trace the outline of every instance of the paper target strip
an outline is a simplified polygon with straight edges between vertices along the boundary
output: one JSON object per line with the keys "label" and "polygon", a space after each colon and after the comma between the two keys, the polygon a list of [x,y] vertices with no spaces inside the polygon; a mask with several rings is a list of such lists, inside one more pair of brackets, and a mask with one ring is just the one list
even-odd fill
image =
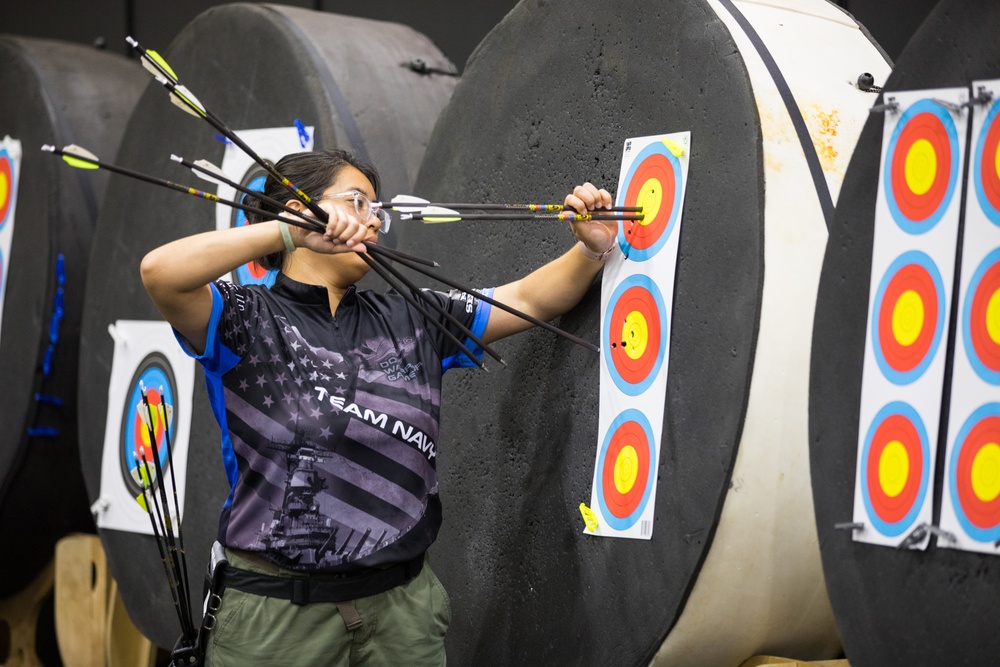
{"label": "paper target strip", "polygon": [[20,141],[7,136],[0,143],[0,336],[2,336],[3,316],[7,281],[12,245],[22,151]]}
{"label": "paper target strip", "polygon": [[[259,156],[274,163],[287,154],[312,150],[314,144],[313,127],[293,127],[285,127],[243,130],[236,132]],[[233,181],[252,190],[262,190],[267,176],[265,171],[235,145],[227,143],[220,169]],[[249,262],[232,273],[229,278],[238,284],[262,284],[270,287],[274,282],[277,271],[268,271],[255,262]],[[216,228],[222,229],[247,225],[246,213],[218,203],[216,207]],[[241,201],[245,195],[226,185],[219,185],[216,194],[223,199]]]}
{"label": "paper target strip", "polygon": [[1000,145],[1000,81],[973,82],[973,90],[985,89],[994,96],[988,105],[975,105],[972,110],[969,181],[966,185],[966,207],[962,257],[958,293],[959,308],[951,385],[951,397],[940,527],[955,536],[955,542],[938,538],[938,546],[988,553],[1000,554],[995,544],[1000,538]]}
{"label": "paper target strip", "polygon": [[[172,494],[171,475],[176,483],[179,504],[182,512],[186,486],[187,458],[194,384],[194,361],[180,350],[169,324],[162,322],[119,320],[109,327],[115,346],[108,391],[108,408],[102,457],[100,497],[94,505],[98,526],[142,534],[152,534],[148,515],[135,499],[142,494],[144,477],[151,481],[154,488],[163,483],[168,484],[168,494]],[[164,480],[156,478],[153,443],[142,415],[147,414],[139,386],[145,386],[152,413],[153,436]],[[167,428],[169,428],[169,444],[174,451],[168,452]]]}
{"label": "paper target strip", "polygon": [[690,132],[628,139],[625,143],[616,206],[643,206],[644,223],[624,222],[619,229],[618,244],[621,252],[612,256],[605,267],[602,287],[599,433],[591,500],[597,523],[584,531],[594,535],[649,539],[652,535],[658,462],[661,446],[668,361],[670,322],[683,201],[689,162]]}
{"label": "paper target strip", "polygon": [[[939,431],[951,297],[951,283],[955,265],[961,197],[957,197],[969,114],[961,105],[969,98],[967,89],[940,89],[936,90],[891,93],[900,110],[886,112],[875,214],[868,315],[857,444],[858,450],[853,522],[864,527],[854,531],[854,540],[897,547],[918,525],[931,523],[933,503],[929,501]],[[911,546],[925,549],[927,539]]]}

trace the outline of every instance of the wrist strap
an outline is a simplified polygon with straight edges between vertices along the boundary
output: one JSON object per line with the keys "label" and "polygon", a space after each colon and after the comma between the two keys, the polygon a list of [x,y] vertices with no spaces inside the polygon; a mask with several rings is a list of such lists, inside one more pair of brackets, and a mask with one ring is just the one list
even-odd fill
{"label": "wrist strap", "polygon": [[279,228],[286,251],[290,252],[294,252],[296,248],[292,240],[289,228],[286,222],[279,220],[278,223]]}
{"label": "wrist strap", "polygon": [[610,246],[602,253],[597,253],[589,249],[582,241],[578,241],[577,248],[587,257],[594,260],[603,262],[607,259],[617,246],[617,242],[613,240]]}

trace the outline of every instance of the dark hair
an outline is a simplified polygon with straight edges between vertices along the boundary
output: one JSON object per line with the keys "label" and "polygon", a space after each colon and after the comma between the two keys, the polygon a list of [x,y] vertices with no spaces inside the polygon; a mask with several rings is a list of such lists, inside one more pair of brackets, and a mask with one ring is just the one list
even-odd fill
{"label": "dark hair", "polygon": [[[277,171],[312,199],[318,198],[336,179],[343,168],[350,166],[361,172],[370,181],[377,199],[380,187],[380,178],[375,168],[348,151],[339,148],[319,151],[290,154],[282,158],[274,165]],[[294,196],[284,185],[272,176],[268,174],[263,191],[263,195],[279,202],[286,202]],[[257,259],[257,263],[269,270],[282,269],[287,253],[283,250]],[[242,201],[247,205],[277,214],[281,210],[253,195],[246,195]],[[262,221],[262,217],[253,213],[247,213],[248,224],[254,224]]]}

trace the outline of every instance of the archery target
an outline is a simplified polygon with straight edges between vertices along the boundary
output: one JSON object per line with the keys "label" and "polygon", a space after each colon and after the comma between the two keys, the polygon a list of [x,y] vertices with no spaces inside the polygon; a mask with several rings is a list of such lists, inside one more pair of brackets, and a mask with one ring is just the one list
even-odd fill
{"label": "archery target", "polygon": [[654,256],[664,245],[676,226],[680,213],[682,196],[682,169],[679,159],[670,152],[662,141],[657,141],[643,148],[632,163],[623,181],[624,196],[615,204],[619,206],[642,207],[644,218],[640,221],[624,221],[620,227],[618,241],[624,255],[637,261],[644,261]]}
{"label": "archery target", "polygon": [[[255,261],[251,261],[238,268],[235,272],[235,282],[242,285],[255,284],[262,284],[268,287],[273,285],[278,271],[269,271]],[[241,179],[240,185],[254,191],[262,192],[266,181],[267,175],[264,169],[254,164]],[[231,212],[231,227],[237,227],[248,225],[245,211],[233,208]],[[240,197],[241,203],[244,198]]]}
{"label": "archery target", "polygon": [[973,274],[966,294],[962,318],[962,332],[967,356],[973,369],[980,378],[993,385],[1000,385],[1000,249],[996,249],[987,255]]}
{"label": "archery target", "polygon": [[[143,492],[143,477],[155,488],[161,481],[161,476],[172,476],[171,491],[175,487],[181,509],[186,495],[187,457],[191,420],[191,405],[194,386],[195,363],[182,352],[168,323],[159,321],[117,320],[108,330],[116,344],[108,387],[108,398],[101,466],[100,495],[95,515],[98,527],[137,533],[152,534],[147,512],[135,501]],[[140,386],[145,387],[152,414],[152,435],[143,418],[145,407]],[[168,415],[164,406],[170,406],[172,414]]]}
{"label": "archery target", "polygon": [[637,274],[625,278],[617,287],[611,296],[604,320],[602,345],[611,377],[617,387],[624,393],[630,396],[640,395],[650,387],[657,375],[664,361],[669,333],[666,309],[663,297],[655,282],[648,276]]}
{"label": "archery target", "polygon": [[930,474],[930,446],[924,425],[918,413],[908,404],[896,401],[878,411],[867,433],[862,451],[859,482],[866,511],[873,527],[881,534],[891,537],[899,536],[913,524],[924,502]]}
{"label": "archery target", "polygon": [[947,482],[955,514],[962,527],[969,536],[980,542],[993,542],[1000,539],[1000,403],[990,403],[980,407],[971,414],[961,427],[950,455]]}
{"label": "archery target", "polygon": [[[297,126],[244,130],[237,131],[241,139],[265,160],[276,162],[285,155],[313,149],[315,127],[307,127],[299,122]],[[233,144],[227,144],[221,167],[225,175],[242,174],[239,178],[230,175],[230,179],[251,190],[262,191],[267,177],[265,170]],[[238,284],[260,284],[271,287],[275,280],[278,271],[268,271],[253,260],[231,272],[231,279]],[[247,224],[246,214],[242,211],[218,203],[216,210],[216,229],[243,226]],[[242,201],[244,194],[227,185],[219,185],[217,193],[220,199]]]}
{"label": "archery target", "polygon": [[655,441],[649,421],[643,413],[634,409],[628,409],[619,415],[612,423],[606,434],[598,456],[597,483],[597,498],[603,520],[616,530],[625,530],[633,526],[643,514],[651,495],[656,467]]}
{"label": "archery target", "polygon": [[[145,357],[140,363],[129,383],[121,418],[119,458],[121,473],[126,486],[133,495],[141,495],[143,488],[133,471],[141,466],[146,468],[153,487],[159,484],[160,480],[155,471],[154,452],[158,456],[161,473],[166,474],[170,458],[169,449],[176,434],[171,431],[168,438],[167,428],[172,429],[177,415],[175,411],[169,424],[165,422],[165,406],[171,406],[176,412],[176,380],[170,363],[161,353],[153,352]],[[152,437],[138,410],[145,409],[140,386],[145,386],[152,419]]]}
{"label": "archery target", "polygon": [[946,109],[928,99],[922,99],[910,106],[903,114],[890,139],[886,153],[883,178],[887,204],[892,216],[901,229],[910,234],[922,234],[934,227],[944,214],[956,189],[960,161],[958,136],[955,124]]}
{"label": "archery target", "polygon": [[2,232],[7,223],[13,207],[12,206],[16,190],[15,169],[12,159],[5,147],[0,150],[0,232]]}
{"label": "archery target", "polygon": [[989,109],[978,137],[972,164],[972,176],[979,205],[989,220],[1000,226],[1000,119],[997,114],[1000,110],[1000,100],[996,100]]}
{"label": "archery target", "polygon": [[931,258],[921,251],[909,251],[897,258],[885,273],[876,292],[871,319],[873,347],[877,362],[885,377],[895,384],[902,385],[911,383],[921,376],[933,359],[941,342],[945,317],[945,293],[941,275]]}

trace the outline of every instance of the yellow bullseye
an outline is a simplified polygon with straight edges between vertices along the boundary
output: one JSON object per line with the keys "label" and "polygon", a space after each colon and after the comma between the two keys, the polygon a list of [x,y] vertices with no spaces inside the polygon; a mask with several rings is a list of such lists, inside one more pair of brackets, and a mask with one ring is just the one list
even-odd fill
{"label": "yellow bullseye", "polygon": [[649,330],[647,321],[640,311],[632,311],[626,316],[622,331],[622,340],[624,351],[629,358],[636,360],[642,357],[646,349],[649,337]]}
{"label": "yellow bullseye", "polygon": [[662,202],[663,194],[663,190],[660,181],[655,178],[649,178],[642,186],[638,195],[636,204],[642,208],[643,216],[643,220],[639,223],[644,226],[649,225],[657,216]]}
{"label": "yellow bullseye", "polygon": [[988,443],[977,452],[974,458],[971,471],[971,480],[973,490],[978,499],[984,502],[989,502],[1000,496],[1000,446],[996,443]]}
{"label": "yellow bullseye", "polygon": [[1000,290],[996,290],[991,296],[988,302],[986,310],[986,326],[987,332],[991,340],[996,344],[1000,345]]}
{"label": "yellow bullseye", "polygon": [[907,290],[899,298],[893,307],[892,318],[892,329],[894,337],[901,345],[906,346],[912,345],[918,338],[923,328],[925,315],[923,302],[919,294],[913,290]]}
{"label": "yellow bullseye", "polygon": [[904,445],[898,441],[892,441],[882,450],[878,465],[879,482],[884,493],[891,498],[899,495],[905,487],[909,474],[909,457]]}
{"label": "yellow bullseye", "polygon": [[9,179],[6,173],[0,171],[0,207],[6,204],[10,190],[10,184]]}
{"label": "yellow bullseye", "polygon": [[919,139],[910,146],[905,159],[905,179],[908,186],[915,195],[923,195],[929,191],[935,180],[937,168],[937,162],[936,153],[932,144],[927,139]]}
{"label": "yellow bullseye", "polygon": [[998,179],[1000,179],[1000,144],[998,144],[996,150],[994,154],[994,166],[996,174]]}
{"label": "yellow bullseye", "polygon": [[623,495],[629,492],[633,487],[637,477],[639,465],[638,455],[635,449],[630,445],[626,445],[621,450],[616,459],[614,469],[614,478],[615,486],[618,492]]}

